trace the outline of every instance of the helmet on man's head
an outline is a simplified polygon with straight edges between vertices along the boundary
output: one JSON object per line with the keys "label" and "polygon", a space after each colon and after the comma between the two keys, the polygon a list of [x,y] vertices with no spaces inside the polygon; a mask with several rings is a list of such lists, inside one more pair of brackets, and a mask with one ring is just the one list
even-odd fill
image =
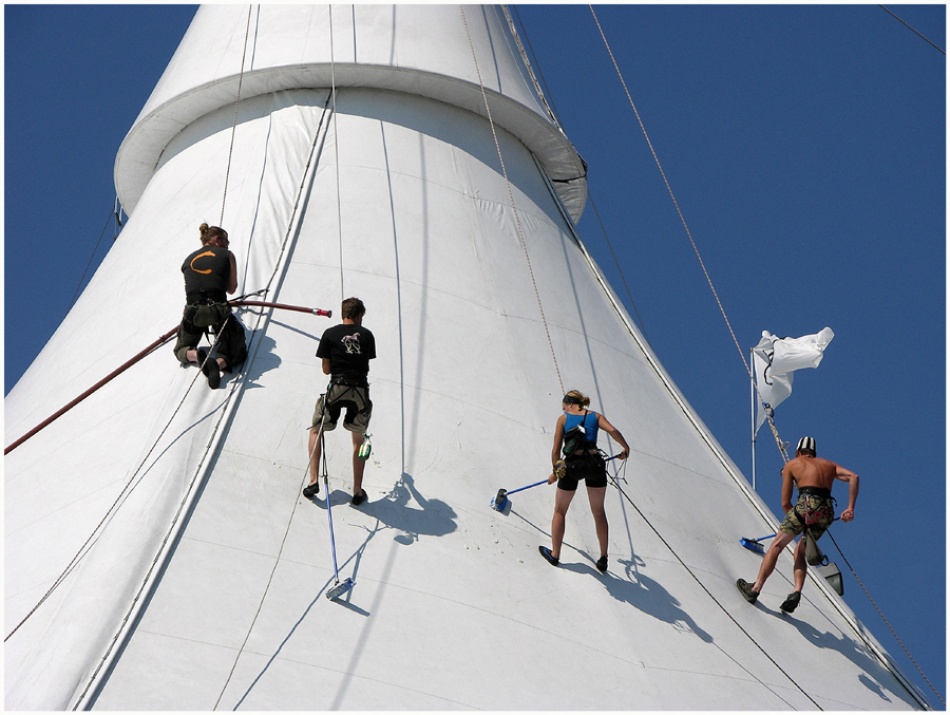
{"label": "helmet on man's head", "polygon": [[811,453],[813,456],[817,454],[816,446],[816,442],[814,438],[809,436],[804,436],[798,441],[797,450],[799,452]]}

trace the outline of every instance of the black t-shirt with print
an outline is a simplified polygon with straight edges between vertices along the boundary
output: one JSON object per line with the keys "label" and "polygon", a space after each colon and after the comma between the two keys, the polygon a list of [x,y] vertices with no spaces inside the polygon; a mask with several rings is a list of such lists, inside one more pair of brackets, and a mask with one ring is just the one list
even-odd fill
{"label": "black t-shirt with print", "polygon": [[369,371],[369,360],[376,358],[375,338],[370,330],[360,325],[350,324],[340,324],[327,329],[322,335],[315,357],[330,359],[331,377],[364,382]]}

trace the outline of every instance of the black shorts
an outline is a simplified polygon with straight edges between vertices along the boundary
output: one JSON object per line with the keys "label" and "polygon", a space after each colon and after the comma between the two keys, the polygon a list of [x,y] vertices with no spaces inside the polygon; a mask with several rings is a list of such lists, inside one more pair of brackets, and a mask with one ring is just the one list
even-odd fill
{"label": "black shorts", "polygon": [[566,491],[575,491],[580,480],[584,480],[588,488],[595,488],[606,487],[608,482],[605,460],[599,452],[594,454],[572,455],[566,459],[567,469],[566,475],[557,481],[557,487]]}

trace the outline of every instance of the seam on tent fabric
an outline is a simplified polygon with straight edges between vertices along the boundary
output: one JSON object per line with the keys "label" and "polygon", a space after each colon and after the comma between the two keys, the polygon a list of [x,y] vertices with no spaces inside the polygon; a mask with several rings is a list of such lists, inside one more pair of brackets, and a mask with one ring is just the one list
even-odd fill
{"label": "seam on tent fabric", "polygon": [[[209,466],[217,458],[227,434],[227,428],[235,413],[247,379],[247,369],[242,369],[240,379],[234,383],[226,400],[227,406],[218,421],[215,430],[176,514],[136,596],[120,627],[73,707],[78,710],[87,694],[91,694],[85,707],[92,707],[115,662],[138,622],[157,585],[157,575],[164,570],[194,509],[200,489],[210,475]],[[287,246],[295,226],[299,232],[298,209],[309,174],[311,184],[315,177],[315,171],[310,171],[319,138],[326,133],[321,131],[328,110],[326,104],[316,129],[288,225],[275,266],[264,292],[268,291],[278,276],[286,271],[288,256]],[[258,335],[265,331],[273,310],[258,315],[252,335]],[[251,362],[261,348],[261,340],[255,340],[252,345],[252,351],[246,364]]]}

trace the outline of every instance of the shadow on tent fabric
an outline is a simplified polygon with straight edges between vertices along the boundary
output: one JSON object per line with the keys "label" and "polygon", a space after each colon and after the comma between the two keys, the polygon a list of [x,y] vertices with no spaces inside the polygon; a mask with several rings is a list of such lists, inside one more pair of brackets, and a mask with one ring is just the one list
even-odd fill
{"label": "shadow on tent fabric", "polygon": [[[393,538],[399,543],[409,545],[419,540],[419,536],[445,536],[457,530],[457,514],[449,504],[439,499],[427,499],[416,489],[413,477],[404,471],[389,493],[381,499],[368,501],[360,507],[360,511],[375,518],[383,525],[404,532]],[[415,502],[419,508],[410,505],[411,500]]]}
{"label": "shadow on tent fabric", "polygon": [[687,630],[695,634],[706,643],[712,643],[712,636],[697,625],[691,616],[680,607],[680,602],[657,582],[639,572],[633,581],[615,577],[608,572],[604,577],[604,584],[609,593],[616,599],[634,606],[643,612],[659,620]]}
{"label": "shadow on tent fabric", "polygon": [[256,330],[249,330],[242,324],[244,328],[248,347],[249,356],[246,362],[235,373],[226,373],[225,377],[231,377],[243,371],[245,382],[243,389],[247,390],[259,388],[258,381],[264,374],[279,367],[281,363],[279,355],[274,351],[276,344],[274,339]]}
{"label": "shadow on tent fabric", "polygon": [[[821,632],[810,623],[804,620],[784,615],[776,612],[777,618],[791,626],[795,627],[804,637],[819,647],[834,650],[854,663],[860,669],[868,673],[872,673],[883,667],[878,659],[871,656],[861,643],[844,635],[839,636],[831,632]],[[871,691],[877,694],[883,700],[891,702],[878,683],[872,681],[862,675],[861,682]],[[903,701],[912,706],[916,701],[909,698]]]}

